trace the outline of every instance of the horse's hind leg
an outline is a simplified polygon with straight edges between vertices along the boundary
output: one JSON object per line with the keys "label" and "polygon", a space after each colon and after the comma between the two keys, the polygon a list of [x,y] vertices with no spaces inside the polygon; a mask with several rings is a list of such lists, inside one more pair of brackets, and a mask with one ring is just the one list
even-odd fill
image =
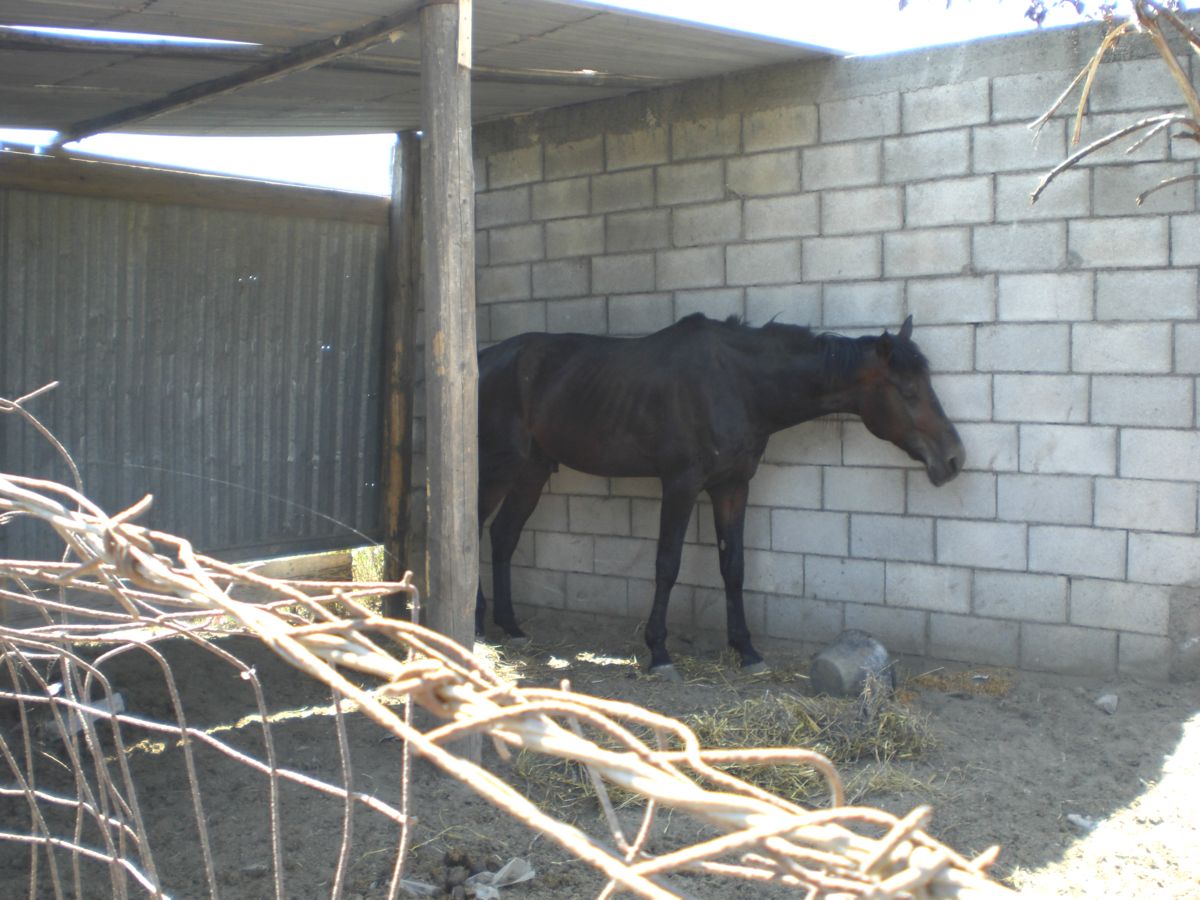
{"label": "horse's hind leg", "polygon": [[[481,534],[487,520],[501,503],[509,489],[509,485],[495,482],[485,482],[481,479],[479,490],[478,517],[479,530]],[[482,638],[485,632],[484,623],[487,602],[481,584],[477,591],[477,600],[475,614],[475,633],[477,637]]]}
{"label": "horse's hind leg", "polygon": [[495,623],[512,638],[525,637],[516,621],[512,603],[511,584],[511,561],[525,524],[536,507],[543,489],[552,471],[550,464],[532,461],[517,473],[491,526],[493,582],[493,616]]}

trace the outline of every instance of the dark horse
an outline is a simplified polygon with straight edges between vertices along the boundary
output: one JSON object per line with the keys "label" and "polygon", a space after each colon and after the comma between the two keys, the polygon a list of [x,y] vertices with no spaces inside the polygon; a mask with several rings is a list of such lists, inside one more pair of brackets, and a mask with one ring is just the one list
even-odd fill
{"label": "dark horse", "polygon": [[[721,323],[695,313],[649,337],[625,339],[580,334],[525,333],[483,351],[479,356],[479,523],[501,506],[491,526],[495,622],[511,637],[523,637],[512,608],[510,564],[522,530],[557,464],[600,476],[655,476],[662,481],[662,501],[655,571],[655,596],[645,633],[652,672],[672,665],[666,646],[666,614],[692,509],[701,490],[711,496],[727,607],[727,637],[746,667],[761,668],[762,658],[752,645],[743,610],[743,526],[749,484],[772,433],[832,412],[857,414],[874,435],[895,444],[925,466],[930,481],[938,486],[955,477],[964,464],[965,449],[932,390],[927,362],[911,338],[911,315],[896,335],[849,338],[776,322],[757,329],[732,319]],[[475,628],[482,635],[486,601],[479,590]]]}

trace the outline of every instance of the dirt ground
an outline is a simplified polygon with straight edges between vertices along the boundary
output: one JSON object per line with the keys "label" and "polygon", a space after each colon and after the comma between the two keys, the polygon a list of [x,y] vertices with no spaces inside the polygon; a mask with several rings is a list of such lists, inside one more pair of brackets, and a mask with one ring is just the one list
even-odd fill
{"label": "dirt ground", "polygon": [[[1200,686],[1053,679],[991,670],[964,679],[924,661],[901,660],[901,709],[929,738],[918,758],[880,764],[871,759],[839,767],[852,784],[874,785],[856,801],[904,814],[920,803],[934,806],[931,833],[968,856],[998,843],[1003,848],[993,872],[1009,885],[1034,895],[1200,898],[1200,822],[1194,812],[1200,789]],[[636,656],[642,650],[637,625],[542,613],[527,619],[532,645],[499,650],[501,665],[528,684],[571,680],[574,690],[631,701],[677,717],[726,708],[768,692],[802,694],[812,649],[762,643],[773,674],[742,678],[711,636],[674,635],[674,654],[686,681],[670,683],[642,675]],[[533,880],[503,889],[502,897],[541,900],[595,896],[605,880],[544,837],[534,834],[429,765],[418,762],[413,779],[416,825],[406,871],[412,880],[436,886],[439,897],[468,871],[522,857],[537,871]],[[269,805],[263,775],[198,745],[197,768],[222,897],[272,897]],[[142,813],[154,838],[153,855],[168,894],[183,898],[208,896],[181,752],[151,734],[126,754]],[[278,764],[334,783],[342,773],[328,694],[246,638],[228,638],[220,646],[255,668],[266,694]],[[188,723],[260,757],[265,750],[251,689],[235,668],[193,645],[176,641],[159,645],[179,686]],[[328,897],[341,841],[343,804],[307,789],[284,784],[278,809],[285,897]],[[376,814],[356,811],[345,889],[350,898],[383,897],[395,854],[397,827]],[[354,788],[397,804],[400,745],[360,715],[347,716]],[[133,715],[174,722],[160,666],[144,653],[129,653],[104,666]],[[28,896],[29,850],[0,839],[0,896]],[[485,746],[485,764],[540,802],[549,802],[546,778],[504,762]],[[557,808],[555,814],[604,840],[608,832],[593,799],[580,796]],[[770,897],[750,885],[695,879],[675,882],[692,897]],[[652,849],[696,832],[682,817],[661,816]],[[69,777],[57,749],[48,746],[41,755],[42,788]],[[0,821],[16,831],[28,827],[27,807],[0,795]],[[85,896],[112,894],[105,868],[85,868]],[[1116,694],[1119,704],[1111,715],[1093,702],[1103,694]],[[41,895],[53,896],[43,867]]]}

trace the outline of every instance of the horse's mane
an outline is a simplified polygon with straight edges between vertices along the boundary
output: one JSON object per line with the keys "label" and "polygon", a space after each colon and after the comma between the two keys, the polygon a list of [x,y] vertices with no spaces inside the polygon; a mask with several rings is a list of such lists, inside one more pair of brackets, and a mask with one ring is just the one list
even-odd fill
{"label": "horse's mane", "polygon": [[[731,315],[723,321],[708,319],[704,313],[697,312],[680,319],[678,325],[694,326],[709,323],[743,345],[748,351],[761,354],[775,349],[786,354],[811,353],[820,354],[822,377],[832,382],[851,376],[861,365],[867,352],[874,349],[881,336],[853,338],[830,332],[817,333],[807,326],[776,322],[774,317],[762,326],[753,326],[741,315]],[[891,349],[890,364],[896,371],[924,376],[929,370],[928,362],[915,343],[890,333]]]}

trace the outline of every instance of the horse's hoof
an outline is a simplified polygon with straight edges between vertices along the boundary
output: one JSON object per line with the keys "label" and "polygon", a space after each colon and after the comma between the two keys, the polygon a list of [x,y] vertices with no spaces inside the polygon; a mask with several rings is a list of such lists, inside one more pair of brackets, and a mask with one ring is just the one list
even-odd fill
{"label": "horse's hoof", "polygon": [[747,664],[743,664],[740,671],[745,675],[756,675],[768,673],[770,669],[765,661],[759,660],[759,661]]}
{"label": "horse's hoof", "polygon": [[683,680],[682,676],[678,673],[673,664],[668,663],[663,665],[651,667],[648,671],[649,675],[658,677],[664,680],[680,684]]}
{"label": "horse's hoof", "polygon": [[520,648],[525,647],[531,644],[531,638],[522,633],[517,635],[506,635],[504,641],[507,646]]}

